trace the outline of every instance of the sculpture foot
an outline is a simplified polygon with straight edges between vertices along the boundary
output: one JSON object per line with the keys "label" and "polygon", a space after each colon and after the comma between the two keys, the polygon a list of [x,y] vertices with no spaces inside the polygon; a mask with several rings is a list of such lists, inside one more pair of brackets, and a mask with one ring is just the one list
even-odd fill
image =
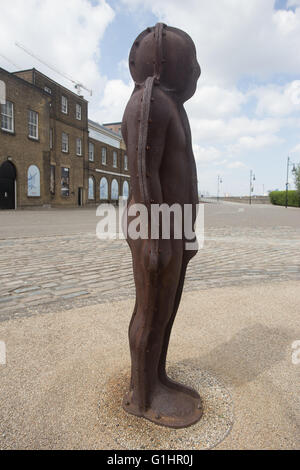
{"label": "sculpture foot", "polygon": [[160,379],[161,383],[167,387],[173,388],[175,390],[188,394],[197,399],[200,400],[200,396],[197,391],[188,386],[175,381],[171,379],[165,374],[160,377]]}
{"label": "sculpture foot", "polygon": [[132,393],[130,392],[124,397],[123,407],[125,411],[136,416],[145,418],[158,425],[174,428],[184,428],[192,425],[198,422],[201,418],[203,414],[203,409],[201,400],[197,393],[197,398],[188,393],[163,385],[165,384],[158,383],[153,393],[153,397],[151,401],[151,405],[144,411],[142,411],[133,403],[130,400]]}

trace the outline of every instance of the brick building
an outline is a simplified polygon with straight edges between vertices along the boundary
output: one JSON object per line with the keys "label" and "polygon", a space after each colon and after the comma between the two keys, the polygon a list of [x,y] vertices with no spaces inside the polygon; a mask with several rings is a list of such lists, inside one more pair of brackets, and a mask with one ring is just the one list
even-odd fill
{"label": "brick building", "polygon": [[121,129],[122,123],[120,122],[114,122],[112,123],[105,123],[104,122],[103,127],[107,128],[116,133],[120,135],[121,137]]}
{"label": "brick building", "polygon": [[93,203],[106,202],[111,201],[116,202],[120,196],[128,198],[130,187],[130,178],[128,168],[128,159],[123,146],[123,139],[120,135],[109,130],[95,122],[89,120],[89,203]]}
{"label": "brick building", "polygon": [[[108,129],[122,137],[122,131],[121,132],[122,122],[115,122],[113,123],[104,123],[103,126],[104,127]],[[124,142],[123,138],[122,138],[121,145],[121,149],[126,150],[125,142]]]}
{"label": "brick building", "polygon": [[[129,193],[129,180],[124,143],[120,135],[113,132],[96,123],[88,122],[88,102],[82,97],[63,87],[35,69],[10,73],[0,68],[0,80],[6,84],[6,103],[1,106],[0,155],[0,208],[12,208],[42,206],[81,206],[104,201],[115,201],[116,196]],[[103,188],[100,195],[100,182]],[[106,162],[103,156],[106,152]]]}
{"label": "brick building", "polygon": [[33,85],[0,68],[0,79],[6,84],[6,104],[1,106],[0,149],[0,208],[12,209],[17,207],[38,206],[51,203],[48,183],[50,176],[50,154],[49,143],[50,121],[50,108],[51,100],[47,93],[39,89]]}

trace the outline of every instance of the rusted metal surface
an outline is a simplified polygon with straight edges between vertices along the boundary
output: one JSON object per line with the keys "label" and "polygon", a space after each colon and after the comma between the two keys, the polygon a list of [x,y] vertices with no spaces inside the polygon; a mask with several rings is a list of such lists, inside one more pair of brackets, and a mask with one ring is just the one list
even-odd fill
{"label": "rusted metal surface", "polygon": [[[195,92],[200,70],[193,41],[184,31],[159,23],[154,27],[148,28],[139,35],[132,47],[129,60],[131,74],[135,82],[135,88],[124,113],[122,132],[126,143],[132,184],[127,210],[135,203],[143,203],[149,210],[153,204],[192,204],[194,223],[198,198],[196,166],[192,150],[191,135],[188,119],[183,105]],[[129,329],[129,340],[132,364],[130,388],[124,399],[123,406],[126,411],[161,425],[177,428],[185,427],[195,423],[202,417],[202,406],[199,394],[187,386],[172,381],[166,374],[166,358],[172,326],[180,303],[187,265],[197,251],[187,251],[184,236],[180,239],[174,238],[174,228],[171,222],[171,240],[165,240],[160,236],[158,240],[151,239],[151,221],[149,216],[149,239],[127,239],[132,255],[134,276],[136,288],[136,303]],[[128,216],[128,224],[132,219]]]}

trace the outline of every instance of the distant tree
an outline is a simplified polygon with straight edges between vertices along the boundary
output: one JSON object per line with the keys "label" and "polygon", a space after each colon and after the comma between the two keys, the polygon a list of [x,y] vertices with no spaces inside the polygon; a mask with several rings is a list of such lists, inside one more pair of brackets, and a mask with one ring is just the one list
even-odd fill
{"label": "distant tree", "polygon": [[295,180],[295,184],[297,192],[298,205],[300,208],[300,164],[298,164],[296,168],[296,170],[294,174]]}
{"label": "distant tree", "polygon": [[300,164],[298,164],[298,166],[296,168],[295,175],[294,173],[295,179],[295,183],[297,190],[299,193],[300,195]]}

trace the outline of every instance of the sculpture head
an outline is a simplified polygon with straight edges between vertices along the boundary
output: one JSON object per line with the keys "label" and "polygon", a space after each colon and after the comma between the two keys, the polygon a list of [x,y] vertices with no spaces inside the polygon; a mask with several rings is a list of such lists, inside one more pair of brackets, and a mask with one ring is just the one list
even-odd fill
{"label": "sculpture head", "polygon": [[179,100],[183,102],[188,100],[195,93],[197,85],[197,81],[200,76],[201,70],[197,61],[195,45],[189,35],[179,29],[159,23],[154,27],[148,28],[140,34],[133,44],[130,54],[129,61],[130,71],[134,81],[138,84],[143,84],[148,77],[155,76],[159,81],[161,88],[176,95]]}

